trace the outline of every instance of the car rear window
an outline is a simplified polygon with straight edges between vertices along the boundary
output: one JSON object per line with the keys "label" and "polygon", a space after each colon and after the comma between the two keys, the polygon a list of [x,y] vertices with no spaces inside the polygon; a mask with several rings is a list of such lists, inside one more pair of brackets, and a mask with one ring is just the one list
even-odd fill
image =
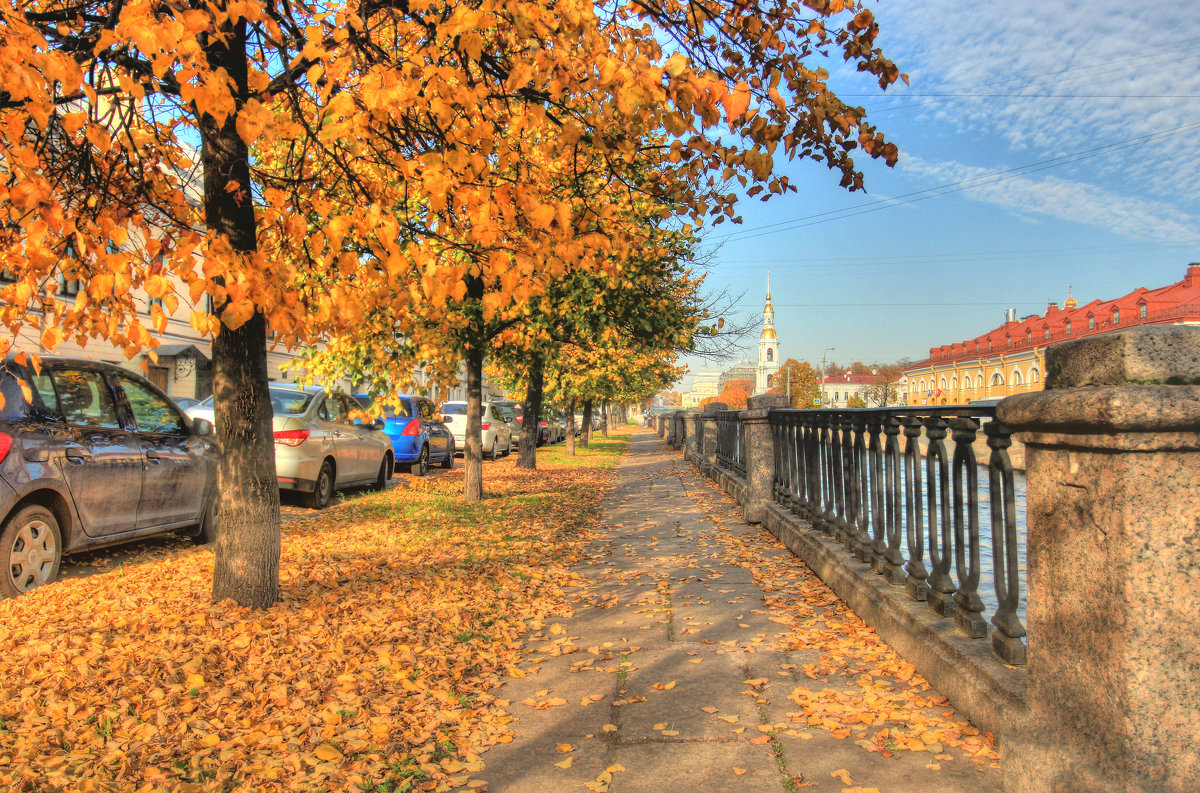
{"label": "car rear window", "polygon": [[314,395],[300,391],[277,389],[270,389],[270,396],[273,410],[276,415],[296,415],[304,413],[307,409]]}
{"label": "car rear window", "polygon": [[[408,400],[401,399],[398,406],[394,406],[390,404],[384,404],[381,408],[383,417],[388,419],[401,418],[413,418],[411,406]],[[370,397],[366,395],[356,395],[356,397],[366,408],[370,409],[374,404],[374,400]]]}
{"label": "car rear window", "polygon": [[[27,403],[20,384],[21,375],[15,370],[3,364],[0,364],[0,396],[4,402],[0,406],[0,420],[11,421],[27,416]],[[25,381],[27,387],[33,388],[34,384]]]}
{"label": "car rear window", "polygon": [[448,403],[443,406],[443,414],[452,415],[466,415],[467,411],[467,406],[464,404],[458,404]]}

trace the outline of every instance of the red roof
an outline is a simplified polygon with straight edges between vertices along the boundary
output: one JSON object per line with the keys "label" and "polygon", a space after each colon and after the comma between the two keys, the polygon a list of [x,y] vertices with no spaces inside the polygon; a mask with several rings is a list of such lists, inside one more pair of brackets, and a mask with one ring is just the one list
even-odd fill
{"label": "red roof", "polygon": [[828,385],[839,384],[872,385],[879,381],[879,374],[856,374],[846,373],[841,375],[830,376],[818,381],[818,384],[824,383]]}
{"label": "red roof", "polygon": [[1121,297],[1111,300],[1095,300],[1072,309],[1060,308],[1052,302],[1044,314],[1004,324],[973,339],[930,349],[930,358],[908,367],[907,371],[935,364],[1045,347],[1061,341],[1149,324],[1177,324],[1183,322],[1200,322],[1200,263],[1191,263],[1182,281],[1154,289],[1139,288]]}

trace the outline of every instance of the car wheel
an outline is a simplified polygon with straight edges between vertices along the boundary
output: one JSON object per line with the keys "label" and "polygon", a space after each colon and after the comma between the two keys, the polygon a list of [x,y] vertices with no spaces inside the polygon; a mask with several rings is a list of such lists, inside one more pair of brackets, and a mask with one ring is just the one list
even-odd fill
{"label": "car wheel", "polygon": [[328,506],[332,498],[335,483],[333,466],[329,460],[325,460],[322,465],[313,491],[305,494],[304,499],[307,506],[314,509],[323,509]]}
{"label": "car wheel", "polygon": [[490,461],[495,462],[498,458],[498,451],[496,439],[494,438],[487,456]]}
{"label": "car wheel", "polygon": [[428,473],[429,463],[429,449],[427,445],[423,445],[415,462],[410,465],[410,473],[417,476],[424,476]]}
{"label": "car wheel", "polygon": [[394,466],[389,455],[385,455],[380,467],[377,477],[371,488],[376,491],[380,491],[384,490],[391,471]]}
{"label": "car wheel", "polygon": [[442,467],[445,469],[453,469],[454,465],[455,447],[453,441],[451,441],[445,458],[442,463]]}
{"label": "car wheel", "polygon": [[54,581],[58,574],[62,557],[62,543],[60,529],[57,520],[49,510],[39,505],[28,505],[11,516],[0,535],[0,556],[3,560],[3,572],[0,576],[0,593],[7,597],[15,597],[36,587]]}
{"label": "car wheel", "polygon": [[214,543],[217,537],[219,502],[218,497],[214,494],[209,500],[200,522],[195,531],[190,537],[193,543],[197,545],[208,545]]}
{"label": "car wheel", "polygon": [[506,457],[509,456],[512,450],[512,443],[511,436],[509,441],[504,447],[501,452],[502,456]]}

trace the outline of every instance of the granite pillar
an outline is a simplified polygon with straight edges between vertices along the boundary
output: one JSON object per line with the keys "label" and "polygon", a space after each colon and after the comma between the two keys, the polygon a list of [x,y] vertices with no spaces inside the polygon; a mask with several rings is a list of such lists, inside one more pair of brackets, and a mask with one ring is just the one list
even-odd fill
{"label": "granite pillar", "polygon": [[1017,431],[1026,448],[1028,542],[1028,722],[1003,744],[1006,793],[1195,793],[1200,775],[1200,716],[1200,478],[1200,328],[1168,327],[1135,329],[1054,345],[1046,350],[1046,392],[1015,396],[1000,402],[996,417]]}
{"label": "granite pillar", "polygon": [[745,430],[745,443],[743,452],[746,470],[747,488],[742,507],[744,520],[752,524],[762,523],[766,509],[773,499],[774,470],[775,462],[773,440],[768,417],[770,408],[789,408],[789,401],[787,395],[766,394],[750,397],[748,401],[749,409],[740,413]]}
{"label": "granite pillar", "polygon": [[698,456],[696,462],[702,473],[707,475],[716,467],[717,459],[717,413],[728,410],[726,403],[714,402],[704,406],[699,417],[700,435],[697,445]]}
{"label": "granite pillar", "polygon": [[684,452],[685,459],[694,464],[698,464],[697,460],[699,452],[697,445],[700,428],[699,419],[700,413],[698,409],[692,408],[683,412]]}

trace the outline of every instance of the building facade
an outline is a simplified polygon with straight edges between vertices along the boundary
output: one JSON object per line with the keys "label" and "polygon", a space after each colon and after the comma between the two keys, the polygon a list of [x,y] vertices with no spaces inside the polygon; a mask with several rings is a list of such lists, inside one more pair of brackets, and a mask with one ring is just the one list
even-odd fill
{"label": "building facade", "polygon": [[1080,337],[1112,332],[1139,325],[1200,325],[1200,263],[1191,263],[1182,281],[1155,289],[1139,288],[1121,297],[1110,300],[1094,300],[1082,306],[1070,295],[1062,308],[1052,301],[1044,313],[1016,319],[1011,313],[1004,324],[973,339],[930,349],[929,358],[905,369],[908,405],[960,404],[979,399],[994,399],[1043,389],[1045,349],[1054,344]]}
{"label": "building facade", "polygon": [[764,394],[772,387],[775,375],[781,367],[779,356],[780,343],[774,327],[774,314],[770,289],[769,273],[768,272],[766,297],[763,313],[763,325],[758,344],[758,356],[754,384],[754,395]]}
{"label": "building facade", "polygon": [[749,382],[752,387],[756,384],[757,378],[757,364],[749,361],[742,361],[723,371],[720,377],[718,386],[719,392],[723,392],[727,389],[728,384],[736,380],[744,380]]}
{"label": "building facade", "polygon": [[694,375],[691,390],[682,395],[681,404],[682,408],[698,407],[705,398],[718,396],[721,372],[716,370],[699,370]]}

